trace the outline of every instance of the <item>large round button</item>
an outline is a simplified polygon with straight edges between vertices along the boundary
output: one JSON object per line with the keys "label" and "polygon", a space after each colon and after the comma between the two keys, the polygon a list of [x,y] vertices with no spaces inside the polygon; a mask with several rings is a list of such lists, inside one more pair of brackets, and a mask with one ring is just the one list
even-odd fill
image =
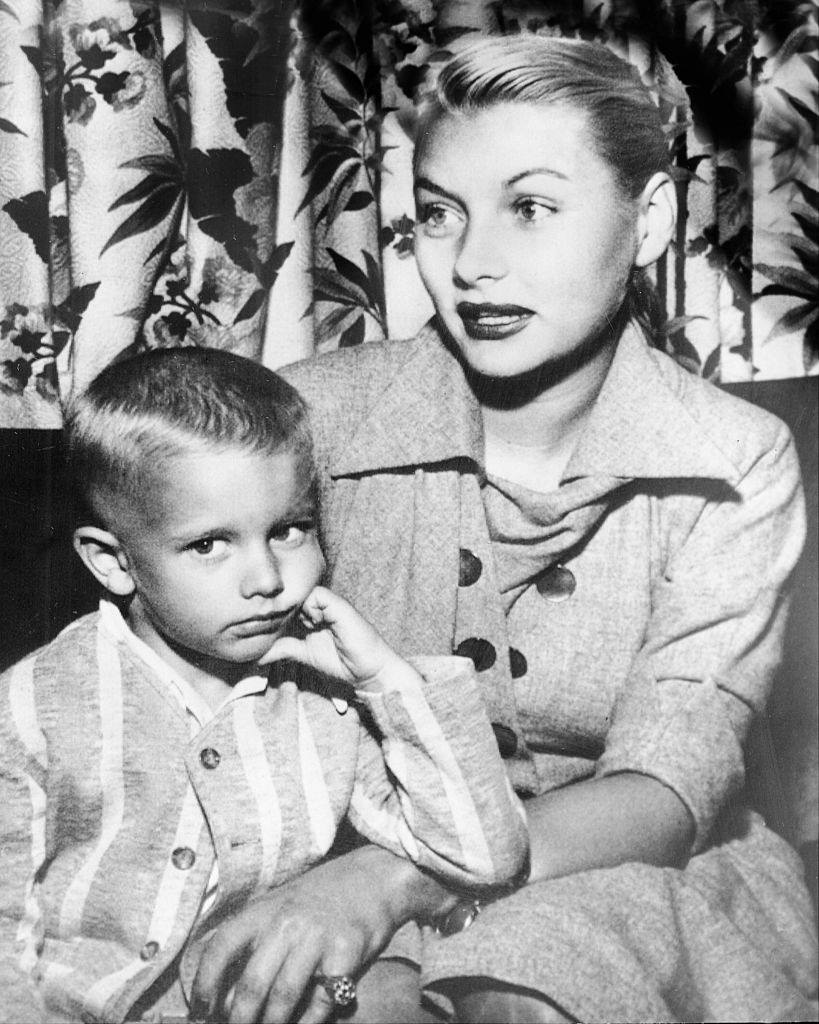
{"label": "large round button", "polygon": [[517,649],[510,647],[509,651],[510,671],[513,679],[519,678],[525,675],[528,669],[527,661],[524,655]]}
{"label": "large round button", "polygon": [[160,947],[158,942],[152,940],[145,943],[145,944],[140,951],[140,958],[144,961],[149,961],[154,959],[158,954]]}
{"label": "large round button", "polygon": [[482,564],[479,558],[467,549],[461,548],[459,551],[459,587],[467,587],[473,585],[480,578],[482,571]]}
{"label": "large round button", "polygon": [[221,760],[221,756],[218,751],[213,748],[208,747],[203,749],[200,753],[200,763],[207,769],[215,769],[219,764]]}
{"label": "large round button", "polygon": [[514,731],[510,728],[504,725],[497,723],[492,723],[492,727],[501,757],[508,758],[514,755],[517,749],[517,737]]}
{"label": "large round button", "polygon": [[537,591],[547,600],[554,602],[561,602],[569,598],[574,592],[576,588],[576,580],[574,575],[566,566],[555,565],[540,576],[536,582]]}
{"label": "large round button", "polygon": [[188,870],[194,865],[196,858],[194,851],[187,847],[176,848],[172,853],[171,858],[174,867],[180,870]]}
{"label": "large round button", "polygon": [[494,647],[489,641],[478,638],[468,638],[460,643],[454,652],[458,656],[469,658],[473,661],[476,671],[485,671],[494,665],[496,658],[496,652]]}

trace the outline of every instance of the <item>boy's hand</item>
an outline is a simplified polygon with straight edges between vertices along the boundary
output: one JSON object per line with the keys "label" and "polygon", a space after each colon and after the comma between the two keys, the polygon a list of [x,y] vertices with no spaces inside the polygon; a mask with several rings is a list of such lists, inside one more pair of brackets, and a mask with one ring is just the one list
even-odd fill
{"label": "boy's hand", "polygon": [[274,642],[269,652],[260,659],[260,664],[269,664],[277,660],[291,659],[312,668],[325,675],[353,685],[358,689],[379,686],[386,671],[407,665],[387,644],[370,624],[345,600],[325,587],[318,586],[309,594],[301,610],[300,618],[307,631],[305,638],[281,637]]}

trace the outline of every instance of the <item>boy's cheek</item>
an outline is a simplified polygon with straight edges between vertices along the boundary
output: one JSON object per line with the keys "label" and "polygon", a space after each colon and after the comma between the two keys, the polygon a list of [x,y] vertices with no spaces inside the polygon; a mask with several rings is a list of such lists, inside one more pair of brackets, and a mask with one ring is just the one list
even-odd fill
{"label": "boy's cheek", "polygon": [[321,583],[325,575],[327,568],[326,560],[317,538],[314,534],[311,539],[313,558],[313,563],[314,585]]}

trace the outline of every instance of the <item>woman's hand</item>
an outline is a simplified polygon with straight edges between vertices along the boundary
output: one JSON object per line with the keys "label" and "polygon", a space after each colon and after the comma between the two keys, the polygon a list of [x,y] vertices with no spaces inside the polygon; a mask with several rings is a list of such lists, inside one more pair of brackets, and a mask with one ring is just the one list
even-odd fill
{"label": "woman's hand", "polygon": [[400,926],[411,919],[444,908],[454,899],[436,882],[416,870],[412,864],[380,848],[369,845],[322,864],[251,902],[218,928],[201,958],[193,985],[192,1016],[245,1024],[299,1021],[303,1024],[317,1024],[330,1018],[334,1007],[326,991],[313,983],[314,974],[358,976],[377,956]]}
{"label": "woman's hand", "polygon": [[307,632],[303,638],[285,636],[275,641],[270,650],[259,662],[264,665],[282,659],[292,659],[330,677],[352,685],[359,689],[380,685],[385,673],[408,670],[407,664],[394,652],[373,627],[345,600],[325,587],[317,586],[310,592],[302,607],[299,617]]}

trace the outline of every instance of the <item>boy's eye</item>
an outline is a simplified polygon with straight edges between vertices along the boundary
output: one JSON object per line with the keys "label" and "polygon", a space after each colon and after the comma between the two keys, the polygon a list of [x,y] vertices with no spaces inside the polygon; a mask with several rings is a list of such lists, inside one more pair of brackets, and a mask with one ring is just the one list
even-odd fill
{"label": "boy's eye", "polygon": [[293,547],[300,545],[314,528],[312,521],[306,520],[301,522],[284,524],[276,528],[271,534],[270,538],[271,542],[279,545]]}
{"label": "boy's eye", "polygon": [[203,537],[191,543],[187,548],[196,554],[205,557],[212,556],[220,553],[225,542],[215,537]]}

